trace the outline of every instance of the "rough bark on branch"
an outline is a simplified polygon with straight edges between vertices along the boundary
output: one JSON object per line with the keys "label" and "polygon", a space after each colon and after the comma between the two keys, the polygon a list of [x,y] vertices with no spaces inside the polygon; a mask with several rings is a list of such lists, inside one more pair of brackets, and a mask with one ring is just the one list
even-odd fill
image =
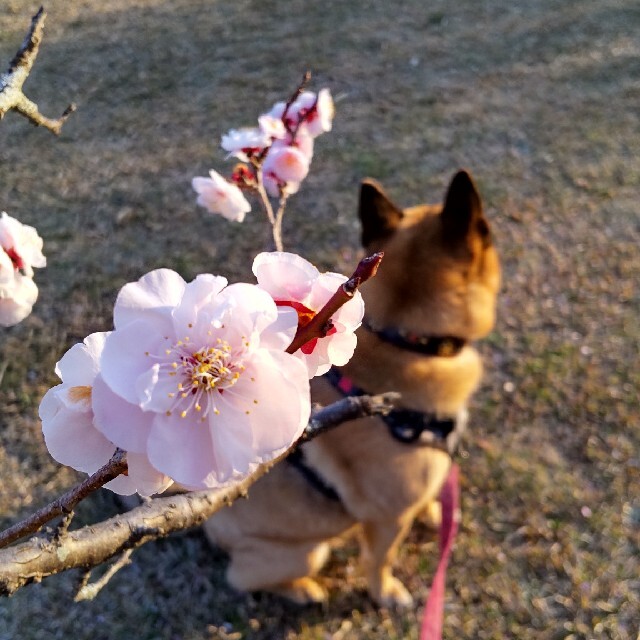
{"label": "rough bark on branch", "polygon": [[[40,581],[45,577],[74,568],[88,569],[152,540],[199,525],[224,506],[230,504],[237,498],[246,496],[250,486],[290,452],[285,452],[282,456],[261,466],[243,481],[227,489],[199,491],[153,499],[130,511],[94,525],[90,525],[53,539],[41,535],[0,551],[0,595],[8,596],[27,584]],[[345,399],[314,412],[309,429],[302,439],[308,439],[337,424],[360,417],[388,412],[398,394],[382,394],[377,396],[363,396]]]}
{"label": "rough bark on branch", "polygon": [[43,31],[46,14],[42,6],[32,20],[31,27],[21,47],[11,62],[6,73],[0,75],[0,120],[10,110],[14,110],[26,117],[36,126],[43,126],[59,136],[62,126],[68,117],[77,107],[71,103],[65,110],[60,118],[52,119],[45,116],[40,113],[36,104],[26,97],[22,90],[23,85],[29,75],[38,53]]}
{"label": "rough bark on branch", "polygon": [[36,532],[45,524],[58,516],[70,514],[76,505],[90,494],[127,470],[126,453],[118,449],[110,461],[84,481],[61,496],[51,503],[40,509],[29,517],[0,533],[0,548],[6,546],[30,533]]}

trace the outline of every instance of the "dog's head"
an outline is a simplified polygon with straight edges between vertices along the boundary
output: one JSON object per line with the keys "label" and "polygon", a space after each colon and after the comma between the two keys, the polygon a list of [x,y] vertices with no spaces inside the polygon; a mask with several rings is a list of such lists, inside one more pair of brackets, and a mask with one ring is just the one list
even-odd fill
{"label": "dog's head", "polygon": [[382,327],[392,326],[408,331],[439,336],[457,336],[470,341],[482,337],[492,329],[495,321],[496,296],[500,285],[500,270],[498,257],[492,241],[489,225],[483,214],[481,199],[470,175],[465,171],[459,171],[450,183],[443,205],[420,205],[403,210],[394,204],[376,181],[367,179],[361,185],[359,212],[362,228],[362,241],[367,253],[384,250],[385,256],[377,276],[363,286],[369,320]]}

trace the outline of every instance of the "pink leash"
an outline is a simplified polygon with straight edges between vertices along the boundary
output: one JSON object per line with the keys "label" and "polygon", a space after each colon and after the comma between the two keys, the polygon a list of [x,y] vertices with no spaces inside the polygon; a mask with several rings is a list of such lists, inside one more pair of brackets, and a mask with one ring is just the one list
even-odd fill
{"label": "pink leash", "polygon": [[456,464],[452,463],[450,471],[441,492],[442,519],[440,531],[440,556],[437,568],[424,609],[420,636],[420,640],[441,640],[443,625],[444,601],[446,571],[453,544],[458,528],[456,517],[459,505],[459,486],[458,482],[459,470]]}

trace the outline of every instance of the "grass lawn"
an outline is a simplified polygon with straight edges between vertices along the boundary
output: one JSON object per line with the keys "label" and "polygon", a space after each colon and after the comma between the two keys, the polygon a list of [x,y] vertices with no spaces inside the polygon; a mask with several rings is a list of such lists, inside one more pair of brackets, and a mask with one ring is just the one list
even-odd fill
{"label": "grass lawn", "polygon": [[[260,113],[294,89],[306,68],[314,72],[313,88],[330,87],[338,103],[333,132],[318,139],[310,177],[291,201],[284,227],[285,245],[321,267],[347,271],[356,263],[359,232],[355,213],[359,181],[367,175],[380,179],[400,205],[440,200],[451,175],[461,166],[472,170],[482,193],[505,269],[497,329],[481,344],[488,372],[472,406],[472,420],[462,456],[462,525],[447,578],[446,639],[638,639],[640,621],[640,325],[638,321],[640,268],[640,4],[635,0],[482,0],[277,2],[273,0],[49,0],[44,42],[25,90],[47,116],[57,117],[71,100],[79,105],[58,139],[11,112],[0,124],[0,209],[39,229],[49,266],[35,275],[41,294],[33,314],[21,325],[0,331],[0,525],[10,525],[76,482],[79,476],[51,460],[43,443],[36,409],[45,390],[55,383],[54,365],[68,347],[93,331],[108,330],[117,289],[151,269],[167,265],[189,279],[202,272],[225,274],[232,280],[249,278],[252,256],[264,247],[269,233],[256,211],[238,226],[197,209],[190,177],[228,168],[218,138],[229,128],[253,124]],[[199,531],[145,545],[92,603],[72,603],[77,574],[56,576],[0,602],[0,640],[127,640],[284,639],[288,640],[417,639],[421,609],[436,562],[437,541],[419,522],[402,550],[397,572],[420,604],[407,614],[375,609],[355,572],[356,549],[349,545],[335,553],[324,576],[332,594],[327,608],[295,608],[270,595],[237,595],[224,583],[225,556],[210,550]],[[0,7],[0,66],[8,65],[39,5],[20,0],[5,0]],[[79,520],[87,522],[113,514],[119,507],[106,491],[82,506]]]}

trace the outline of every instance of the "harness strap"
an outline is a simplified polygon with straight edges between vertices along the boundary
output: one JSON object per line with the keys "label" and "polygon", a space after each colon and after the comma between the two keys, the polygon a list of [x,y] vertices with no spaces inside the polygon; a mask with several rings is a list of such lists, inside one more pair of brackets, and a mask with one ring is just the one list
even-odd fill
{"label": "harness strap", "polygon": [[320,474],[311,467],[307,465],[304,459],[304,451],[299,447],[295,447],[285,460],[298,471],[299,471],[311,486],[327,498],[333,501],[341,502],[340,496],[334,488],[324,480]]}
{"label": "harness strap", "polygon": [[[414,444],[420,439],[420,443],[444,450],[449,453],[454,453],[458,439],[456,430],[457,422],[455,418],[438,418],[435,414],[405,409],[393,409],[386,415],[380,416],[387,426],[392,437],[398,441],[407,444]],[[347,377],[342,375],[337,368],[333,367],[324,375],[328,381],[346,396],[356,396],[365,395],[365,391],[358,387]]]}

